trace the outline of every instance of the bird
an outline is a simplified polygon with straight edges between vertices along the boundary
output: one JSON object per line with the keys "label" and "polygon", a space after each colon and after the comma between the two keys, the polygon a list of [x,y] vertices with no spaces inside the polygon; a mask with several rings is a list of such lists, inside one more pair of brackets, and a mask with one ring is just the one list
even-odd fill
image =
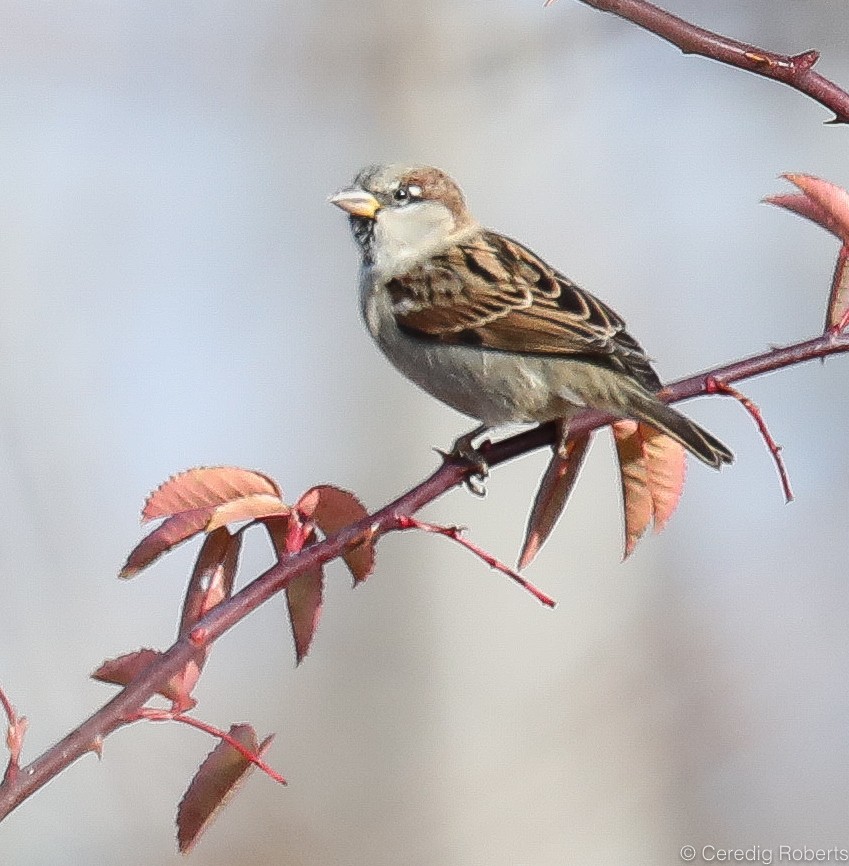
{"label": "bird", "polygon": [[352,183],[328,199],[347,213],[361,259],[359,284],[361,312],[370,334],[392,364],[423,390],[479,423],[454,443],[452,455],[476,461],[485,475],[485,463],[472,444],[491,430],[515,424],[557,421],[559,436],[555,447],[566,456],[570,419],[586,408],[645,423],[675,440],[705,464],[718,469],[734,460],[732,452],[710,433],[658,397],[661,382],[642,346],[627,332],[625,321],[614,310],[514,239],[483,227],[471,214],[460,186],[445,172],[431,166],[370,165],[359,172]]}

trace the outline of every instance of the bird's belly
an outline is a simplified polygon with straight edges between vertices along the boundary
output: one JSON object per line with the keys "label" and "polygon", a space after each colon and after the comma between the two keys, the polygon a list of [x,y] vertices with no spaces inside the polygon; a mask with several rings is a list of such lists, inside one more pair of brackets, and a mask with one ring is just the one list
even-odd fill
{"label": "bird's belly", "polygon": [[391,315],[382,315],[377,302],[370,298],[364,306],[365,319],[371,333],[381,349],[397,369],[428,393],[457,410],[490,426],[521,422],[545,421],[567,416],[583,403],[577,395],[565,394],[559,382],[562,377],[561,365],[569,361],[483,350],[475,346],[451,345],[417,338],[401,331]]}
{"label": "bird's belly", "polygon": [[512,359],[500,353],[485,352],[470,348],[420,342],[412,352],[402,343],[384,348],[387,356],[400,371],[430,394],[461,412],[489,425],[535,420],[543,409],[537,396],[544,390],[544,383],[524,369],[520,370]]}

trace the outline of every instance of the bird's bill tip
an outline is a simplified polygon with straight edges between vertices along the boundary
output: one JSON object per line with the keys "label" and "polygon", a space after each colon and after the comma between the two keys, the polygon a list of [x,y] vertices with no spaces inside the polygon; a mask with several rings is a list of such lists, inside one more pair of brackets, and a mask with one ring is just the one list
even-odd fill
{"label": "bird's bill tip", "polygon": [[328,201],[354,216],[373,219],[381,205],[373,195],[358,187],[344,189],[329,197]]}

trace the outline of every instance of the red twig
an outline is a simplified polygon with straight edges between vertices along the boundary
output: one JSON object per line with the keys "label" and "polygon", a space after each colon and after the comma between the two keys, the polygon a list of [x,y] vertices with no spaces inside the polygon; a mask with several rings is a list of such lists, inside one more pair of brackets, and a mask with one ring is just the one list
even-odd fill
{"label": "red twig", "polygon": [[174,721],[179,722],[195,728],[223,741],[241,754],[245,759],[256,766],[272,779],[282,785],[287,785],[286,779],[259,757],[226,732],[198,719],[179,713],[151,708],[142,708],[135,714],[135,718],[127,721],[146,720],[155,722]]}
{"label": "red twig", "polygon": [[504,574],[513,580],[529,592],[543,604],[551,608],[556,607],[556,601],[527,580],[521,575],[483,549],[467,539],[462,534],[462,528],[454,526],[445,526],[424,522],[408,515],[399,515],[397,519],[398,529],[416,529],[426,532],[442,535],[453,540],[470,551],[492,568]]}
{"label": "red twig", "polygon": [[27,725],[27,717],[19,717],[4,691],[0,687],[0,703],[8,721],[6,744],[10,754],[4,774],[2,785],[13,785],[17,778],[20,768],[20,756]]}
{"label": "red twig", "polygon": [[[610,13],[638,25],[677,47],[685,54],[696,54],[783,83],[813,99],[835,113],[832,123],[849,123],[849,94],[827,78],[813,71],[813,67],[819,58],[819,52],[807,51],[794,55],[783,55],[726,37],[690,23],[644,0],[579,0],[587,5],[599,10]],[[554,0],[547,0],[546,6]]]}
{"label": "red twig", "polygon": [[0,686],[0,703],[7,718],[10,726],[14,724],[17,717],[14,708],[2,688]]}
{"label": "red twig", "polygon": [[739,401],[754,420],[774,460],[781,482],[786,502],[792,502],[794,497],[786,467],[781,454],[782,447],[773,438],[767,426],[760,409],[753,401],[738,390],[713,376],[708,376],[706,381],[707,393],[712,394],[721,394],[730,396]]}

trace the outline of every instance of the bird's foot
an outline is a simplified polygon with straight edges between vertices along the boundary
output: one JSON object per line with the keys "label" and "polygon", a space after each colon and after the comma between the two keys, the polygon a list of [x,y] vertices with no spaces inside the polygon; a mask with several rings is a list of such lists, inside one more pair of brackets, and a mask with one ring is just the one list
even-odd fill
{"label": "bird's foot", "polygon": [[464,463],[470,467],[470,471],[464,482],[468,490],[476,496],[482,497],[486,495],[485,481],[489,474],[489,465],[480,450],[474,448],[473,443],[476,438],[488,429],[482,426],[458,438],[453,444],[450,453],[440,452],[445,459],[449,459]]}

